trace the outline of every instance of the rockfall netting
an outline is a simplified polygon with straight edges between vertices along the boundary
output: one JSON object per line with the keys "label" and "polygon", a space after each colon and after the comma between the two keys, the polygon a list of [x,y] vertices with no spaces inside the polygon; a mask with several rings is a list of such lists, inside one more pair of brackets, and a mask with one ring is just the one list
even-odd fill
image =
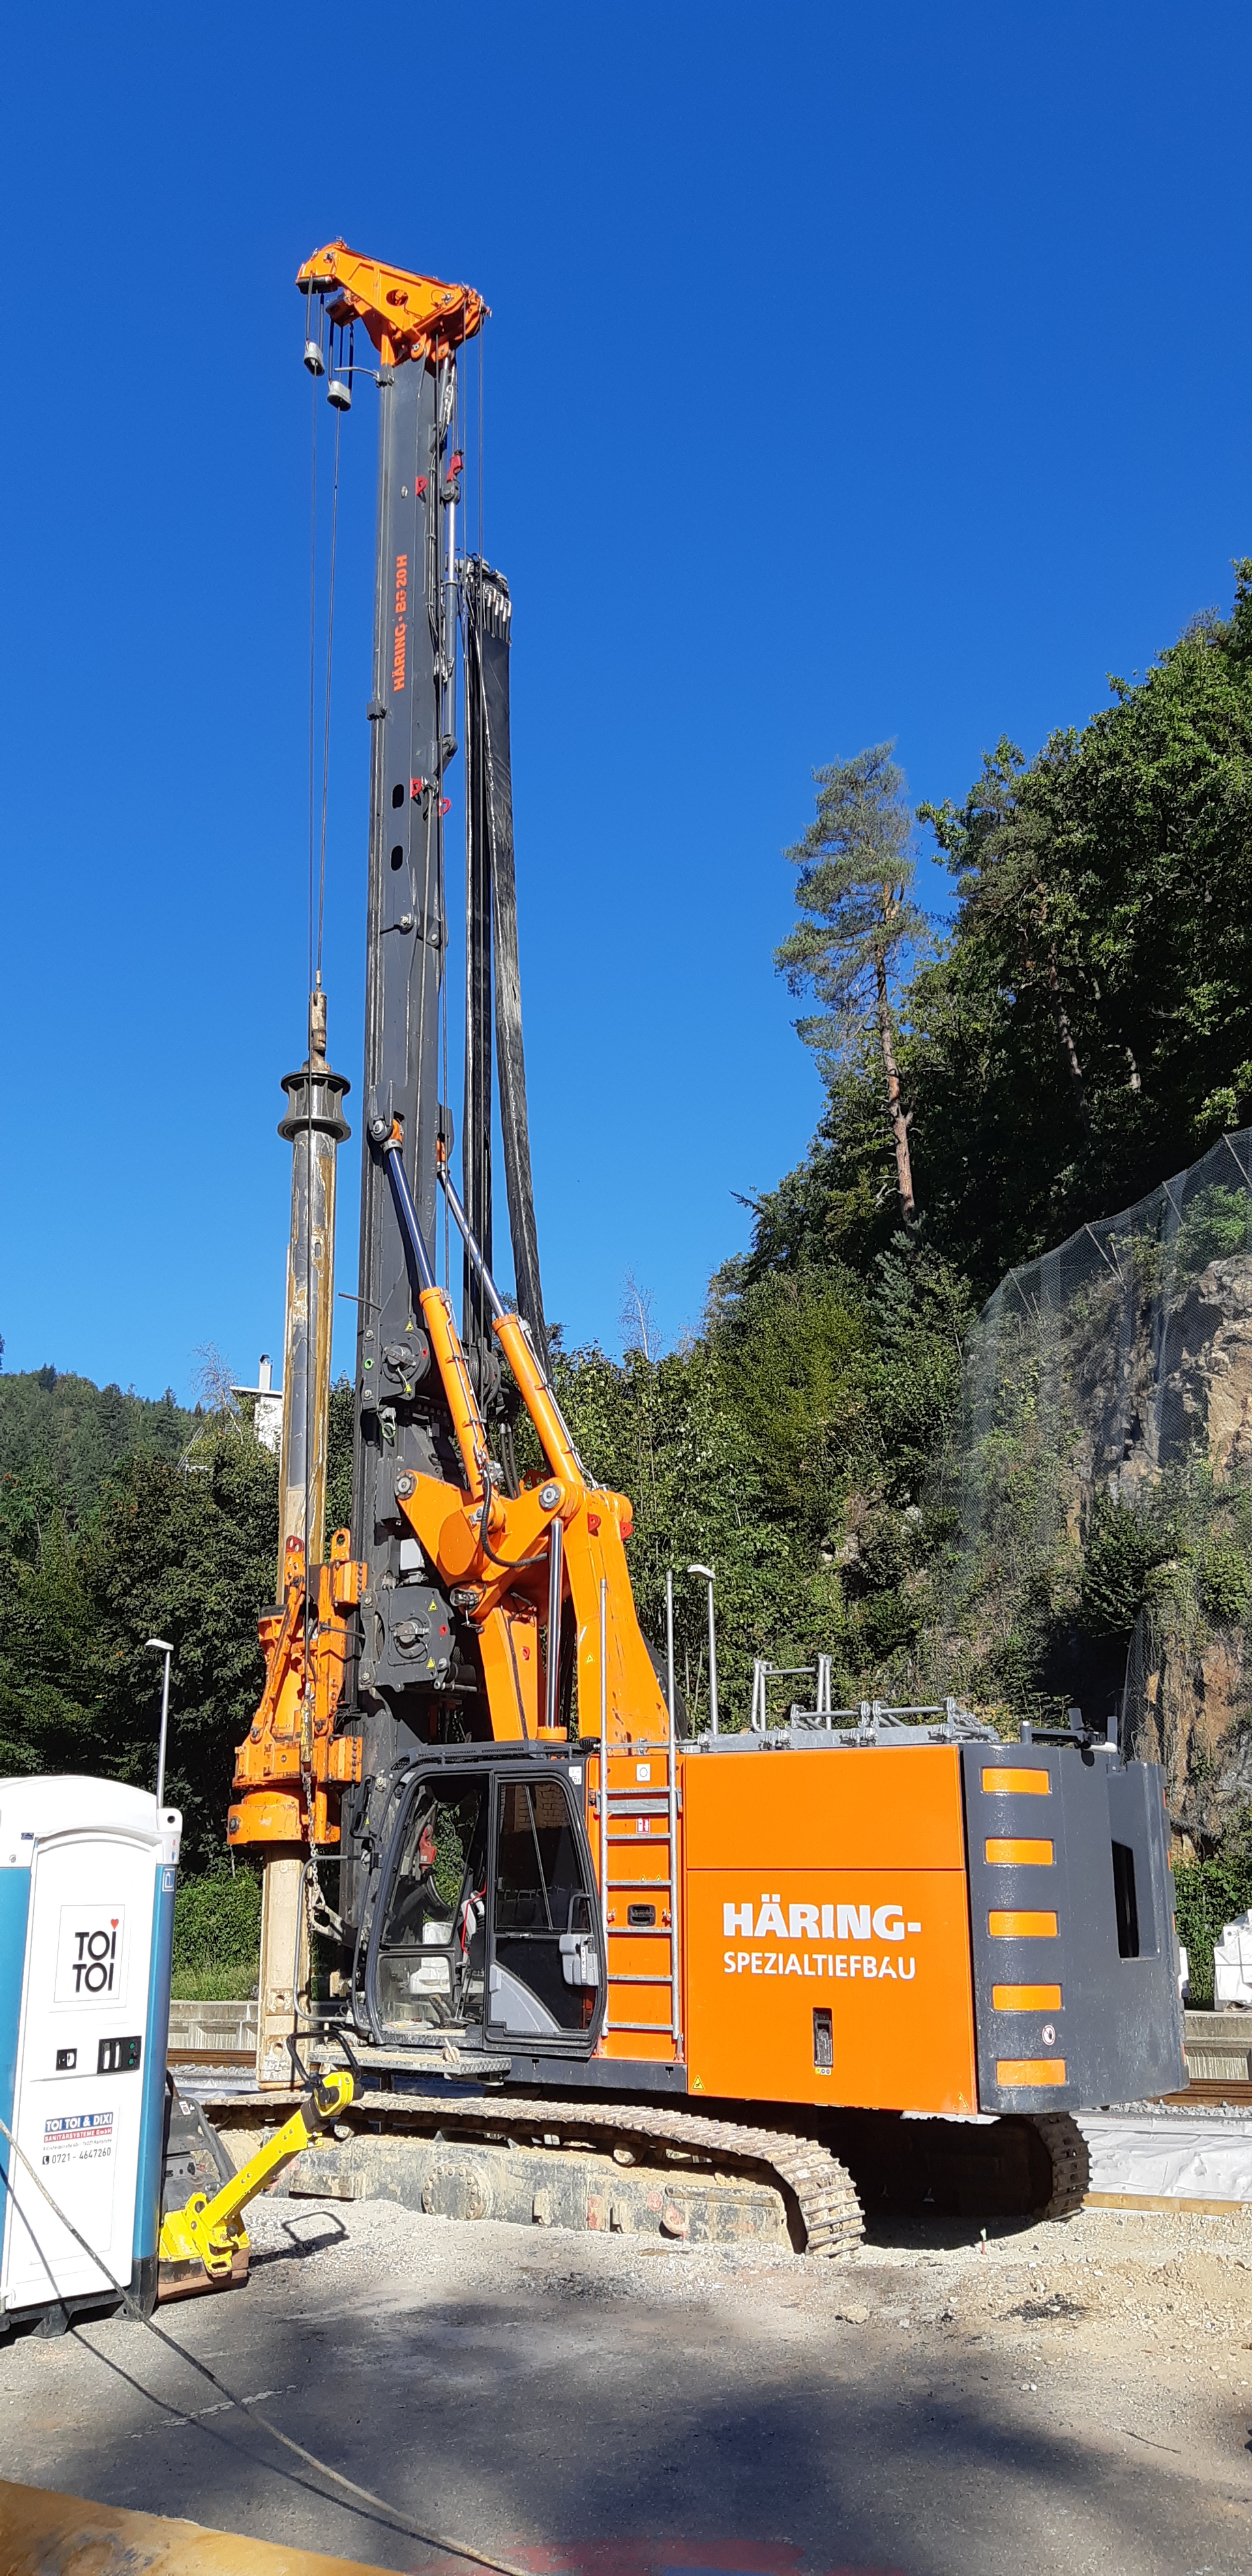
{"label": "rockfall netting", "polygon": [[1252,1129],[1224,1136],[1202,1159],[1130,1208],[1081,1229],[1056,1250],[1006,1276],[969,1338],[961,1428],[950,1449],[943,1491],[956,1539],[941,1659],[945,1683],[1022,1714],[1059,1712],[1074,1701],[1097,1723],[1117,1713],[1123,1744],[1165,1762],[1174,1819],[1200,1852],[1217,1848],[1252,1795]]}

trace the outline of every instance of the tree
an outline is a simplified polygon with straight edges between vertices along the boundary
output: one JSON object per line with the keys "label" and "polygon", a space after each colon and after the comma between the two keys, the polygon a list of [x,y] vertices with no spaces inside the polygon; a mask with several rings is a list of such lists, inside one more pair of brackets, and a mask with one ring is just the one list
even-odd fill
{"label": "tree", "polygon": [[197,1428],[197,1417],[177,1405],[170,1390],[158,1401],[144,1399],[113,1384],[98,1389],[89,1379],[49,1366],[0,1378],[0,1475],[47,1477],[71,1521],[94,1508],[108,1476],[125,1457],[145,1450],[176,1461]]}
{"label": "tree", "polygon": [[114,1470],[94,1507],[75,1526],[46,1470],[0,1474],[0,1773],[81,1771],[152,1785],[161,1670],[144,1641],[154,1633],[174,1641],[167,1791],[185,1819],[184,1856],[193,1866],[223,1847],[234,1751],[247,1729],[265,1679],[256,1618],[272,1599],[277,1529],[277,1464],[268,1452],[249,1435],[234,1431],[205,1435],[184,1464],[141,1449]]}
{"label": "tree", "polygon": [[796,1024],[801,1036],[834,1067],[856,1059],[872,1044],[880,1060],[902,1218],[911,1237],[918,1225],[909,1132],[912,1114],[904,1105],[893,989],[905,960],[925,937],[926,921],[913,899],[912,815],[906,800],[904,776],[888,742],[816,771],[817,813],[803,839],[786,853],[799,870],[798,898],[804,917],[775,954],[792,993],[812,992],[823,1009]]}
{"label": "tree", "polygon": [[650,1291],[641,1287],[632,1268],[628,1268],[625,1279],[623,1301],[619,1318],[623,1351],[640,1350],[646,1360],[652,1361],[660,1356],[661,1339],[655,1316],[654,1300]]}
{"label": "tree", "polygon": [[[993,755],[985,755],[983,773],[960,816],[950,803],[919,806],[918,818],[931,823],[941,848],[961,871],[966,910],[962,928],[967,939],[980,935],[995,955],[1000,983],[1018,997],[1037,989],[1052,1021],[1079,1128],[1085,1141],[1092,1141],[1092,1117],[1072,1016],[1077,991],[1090,998],[1091,978],[1085,953],[1088,924],[1082,883],[1067,864],[1068,852],[1049,829],[1046,803],[1018,782],[1027,765],[1019,748],[1003,737]],[[1054,738],[1048,752],[1058,765],[1066,758],[1073,737]],[[1127,1046],[1132,1089],[1140,1088],[1134,1052]],[[1037,787],[1044,766],[1041,761],[1033,783]]]}
{"label": "tree", "polygon": [[[1053,733],[1030,762],[1006,739],[990,753],[963,803],[921,808],[958,883],[959,907],[949,936],[893,989],[912,1178],[930,1243],[986,1297],[1004,1273],[1112,1209],[1131,1204],[1252,1114],[1252,564],[1238,563],[1231,615],[1204,614],[1134,683],[1111,679],[1111,701],[1082,726]],[[835,1067],[819,1132],[806,1162],[757,1203],[753,1267],[838,1256],[868,1279],[887,1238],[882,1209],[891,1190],[878,1049],[861,1044]]]}

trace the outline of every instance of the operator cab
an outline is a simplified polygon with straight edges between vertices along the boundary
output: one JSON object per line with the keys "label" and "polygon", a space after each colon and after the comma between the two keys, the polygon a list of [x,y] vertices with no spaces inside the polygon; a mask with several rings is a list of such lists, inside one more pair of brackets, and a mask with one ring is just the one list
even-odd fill
{"label": "operator cab", "polygon": [[440,2028],[471,2050],[516,2040],[564,2054],[589,2052],[600,2022],[603,1967],[599,1911],[583,1819],[564,1766],[541,1760],[490,1768],[412,1767],[395,1791],[376,1892],[363,1926],[354,1989],[376,2045],[422,2044]]}

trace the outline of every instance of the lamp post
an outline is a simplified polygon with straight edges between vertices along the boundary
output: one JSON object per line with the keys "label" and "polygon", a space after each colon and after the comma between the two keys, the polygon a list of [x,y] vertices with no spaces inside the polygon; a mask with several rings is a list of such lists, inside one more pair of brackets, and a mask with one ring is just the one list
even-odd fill
{"label": "lamp post", "polygon": [[676,1699],[675,1686],[675,1664],[673,1570],[669,1569],[666,1574],[666,1635],[667,1657],[667,1700],[671,1746],[676,1733],[675,1720]]}
{"label": "lamp post", "polygon": [[719,1731],[715,1622],[714,1607],[714,1569],[694,1563],[687,1568],[688,1573],[704,1580],[708,1587],[709,1677],[711,1732],[716,1737]]}
{"label": "lamp post", "polygon": [[164,1667],[156,1791],[156,1803],[159,1814],[163,1806],[170,1681],[170,1666],[173,1648],[167,1641],[153,1637],[146,1641],[147,1648],[163,1653]]}

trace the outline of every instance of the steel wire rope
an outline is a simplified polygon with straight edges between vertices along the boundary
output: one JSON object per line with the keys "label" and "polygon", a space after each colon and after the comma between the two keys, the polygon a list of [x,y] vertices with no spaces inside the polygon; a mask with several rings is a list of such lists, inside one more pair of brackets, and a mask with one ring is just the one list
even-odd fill
{"label": "steel wire rope", "polygon": [[[447,893],[445,838],[441,814],[437,858],[440,914],[445,934],[441,954],[440,1001],[440,1120],[446,1112],[448,1081]],[[447,668],[447,733],[455,736],[457,717],[458,620],[456,609],[449,597],[455,582],[442,577],[443,567],[441,562],[441,631],[443,660]],[[452,401],[449,410],[452,458],[458,453],[461,398],[460,371],[451,353],[446,362],[451,371]],[[444,1287],[451,1296],[450,1222],[446,1199],[443,1208]],[[455,545],[449,547],[449,571],[455,576]],[[444,773],[441,744],[440,786],[442,790]],[[455,475],[449,472],[447,482],[455,483]],[[453,511],[456,503],[450,500],[446,506]]]}
{"label": "steel wire rope", "polygon": [[[439,545],[439,425],[441,405],[441,368],[434,368],[433,440],[426,491],[427,517],[424,550],[427,591],[427,624],[437,665],[440,657],[442,576]],[[436,761],[437,777],[426,782],[423,890],[420,935],[425,943],[430,939],[432,839],[442,839],[438,811],[442,790],[442,756]],[[420,1141],[423,1103],[421,1093],[427,1000],[428,974],[424,968],[420,978],[416,1058],[417,1090],[415,1133],[412,1143],[414,1179],[414,1202],[420,1227],[421,1211],[417,1195],[417,1148]],[[435,727],[441,729],[442,708],[438,692],[441,685],[436,667]],[[429,514],[433,507],[433,529]],[[435,1251],[438,1244],[436,1220]]]}
{"label": "steel wire rope", "polygon": [[[470,622],[466,614],[463,590],[458,584],[458,615],[464,672],[464,722],[467,748],[462,770],[465,842],[465,944],[464,973],[467,1033],[473,1025],[471,983],[470,930],[472,850],[471,783],[468,765],[469,752]],[[466,1163],[466,1137],[469,1121],[469,1081],[463,1083],[462,1108],[462,1186],[468,1197],[469,1174]],[[468,446],[469,392],[462,388],[458,371],[458,404],[466,427],[458,434],[458,447],[463,457]],[[471,552],[469,500],[463,503],[463,558],[468,573]],[[475,1194],[480,1210],[484,1200],[478,1185],[482,1170],[482,1137],[477,1139],[479,1169],[474,1173]],[[468,1314],[478,1321],[477,1301],[472,1280],[468,1290]],[[444,1215],[446,1246],[449,1214],[445,1198]],[[479,511],[478,550],[481,557],[481,515]],[[466,490],[470,480],[463,463]],[[481,323],[478,335],[481,368]]]}
{"label": "steel wire rope", "polygon": [[[314,985],[314,894],[317,833],[316,778],[317,630],[317,478],[318,378],[314,375],[311,386],[310,615],[308,786],[307,986],[310,996]],[[303,1609],[306,1688],[310,1634],[309,1602],[307,1585],[309,1497],[308,1460],[308,1371],[305,1376],[304,1469],[303,1507],[306,1580]],[[301,1891],[296,1916],[292,1981],[292,2032],[297,2035],[299,2026],[299,1966],[305,1899],[302,1870]],[[279,1587],[285,1594],[287,1481],[280,1475],[280,1532],[284,1554]],[[292,1354],[284,1348],[284,1388],[288,1418],[292,1420],[291,1391],[287,1384]],[[305,1312],[307,1325],[309,1286],[309,1228],[305,1228]],[[311,1099],[306,1085],[306,1157],[311,1161]],[[307,1052],[311,1060],[312,1028],[310,1013]],[[316,956],[320,983],[320,937]],[[290,1462],[281,1455],[280,1441],[280,1471]],[[293,1157],[298,1150],[297,1138],[292,1138]],[[319,346],[324,307],[319,322]],[[301,1786],[305,1788],[303,1757]]]}
{"label": "steel wire rope", "polygon": [[[448,1113],[448,937],[448,864],[443,853],[443,816],[438,831],[438,904],[443,922],[443,950],[441,954],[441,977],[438,981],[438,1096],[438,1126],[442,1127]],[[451,1238],[448,1234],[448,1200],[443,1200],[443,1283],[451,1299]],[[455,671],[457,661],[448,653]]]}
{"label": "steel wire rope", "polygon": [[324,920],[330,731],[337,547],[337,522],[339,489],[342,412],[336,409],[327,618],[325,690],[323,721],[323,766],[320,829],[320,861],[318,895],[316,966],[318,987],[321,983]]}
{"label": "steel wire rope", "polygon": [[[305,1589],[305,1695],[310,1721],[306,1790],[310,1851],[302,1875],[296,1939],[296,1974],[293,1978],[293,2033],[299,2030],[299,1960],[302,1929],[311,1947],[313,1935],[311,1892],[321,1899],[316,1850],[316,1809],[312,1778],[312,1719],[315,1713],[315,1687],[310,1678],[310,1637],[318,1631],[318,1607],[310,1598],[307,1576],[313,1563],[321,1564],[325,1549],[325,1527],[314,1530],[311,1523],[312,1468],[315,1419],[316,1352],[307,1346],[312,1315],[313,1221],[313,1093],[310,1079],[307,1100],[307,1207],[305,1237],[305,1324],[306,1334],[304,1467]],[[337,530],[343,414],[337,407],[335,421],[323,718],[323,753],[316,947],[316,990],[322,989],[328,800],[337,555]],[[334,1290],[326,1268],[328,1245],[323,1238],[323,1287]],[[325,1521],[325,1475],[321,1518]],[[312,1029],[308,1056],[312,1062]]]}
{"label": "steel wire rope", "polygon": [[316,658],[317,463],[317,377],[312,377],[311,385],[310,587],[308,799],[308,917],[309,939],[308,979],[311,989],[313,973],[313,897],[315,854]]}
{"label": "steel wire rope", "polygon": [[[375,2509],[386,2514],[411,2537],[473,2564],[495,2570],[497,2576],[534,2576],[508,2560],[489,2555],[444,2535],[429,2533],[415,2524],[402,2508],[354,2482],[279,2429],[247,2400],[239,2398],[203,2361],[155,2323],[56,2202],[1,2114],[0,2130],[56,2218],[122,2301],[125,2313],[192,2368],[223,2397],[308,2466]],[[0,2166],[0,2176],[52,2280],[51,2265],[13,2191],[12,2180]],[[151,2402],[162,2406],[179,2421],[187,2420],[186,2409],[176,2409],[170,2401],[145,2390]],[[89,2343],[85,2347],[109,2366],[108,2359]],[[216,2438],[227,2438],[214,2426]]]}
{"label": "steel wire rope", "polygon": [[[311,1668],[311,1649],[318,1623],[309,1580],[315,1562],[321,1563],[325,1531],[313,1531],[311,1515],[315,1400],[316,1351],[311,1345],[314,1193],[313,1030],[310,1016],[306,1061],[311,1069],[305,1088],[304,1358],[303,1409],[304,1671],[301,1714],[300,1773],[308,1821],[310,1854],[302,1869],[295,1928],[292,1985],[292,2029],[298,2035],[301,1948],[309,1929],[310,1871],[316,1884],[315,1809],[311,1756],[315,1690]],[[310,774],[308,925],[310,1012],[312,993],[322,988],[330,740],[342,413],[336,408],[323,703],[320,819],[315,810],[316,746],[316,580],[317,558],[316,469],[316,388],[315,378],[310,559]],[[315,907],[314,846],[318,851]]]}
{"label": "steel wire rope", "polygon": [[[475,648],[478,685],[481,691],[483,676],[481,666],[481,614],[484,594],[482,577],[485,560],[483,502],[484,478],[484,350],[485,322],[480,321],[477,337],[478,347],[477,430],[478,469],[476,503],[478,569],[474,627]],[[483,1164],[483,1182],[480,1203],[485,1202],[491,1155],[491,1118],[488,1114],[486,1140],[480,1142]],[[469,635],[468,627],[465,636],[467,712],[467,730],[468,734]],[[491,936],[494,950],[495,928],[494,883],[492,893]],[[487,1038],[488,1060],[490,1064],[491,1034],[489,1030]],[[468,795],[467,791],[467,836],[468,832]]]}

